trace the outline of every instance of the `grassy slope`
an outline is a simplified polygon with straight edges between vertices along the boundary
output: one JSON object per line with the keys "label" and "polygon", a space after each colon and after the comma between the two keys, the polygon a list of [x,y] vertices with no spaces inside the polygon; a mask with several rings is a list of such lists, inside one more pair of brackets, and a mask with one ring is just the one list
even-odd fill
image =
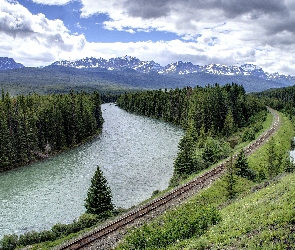
{"label": "grassy slope", "polygon": [[[239,249],[243,248],[248,249],[285,249],[289,246],[294,248],[295,240],[290,232],[295,231],[294,224],[295,211],[294,209],[295,201],[292,200],[295,194],[295,174],[290,174],[269,182],[272,183],[264,189],[265,183],[260,184],[238,177],[236,187],[238,192],[238,196],[235,200],[229,201],[226,195],[223,179],[217,181],[209,188],[198,194],[185,204],[173,210],[172,214],[182,214],[185,207],[190,213],[193,209],[197,210],[204,205],[212,205],[219,208],[222,219],[220,223],[212,227],[202,236],[175,242],[175,244],[168,246],[164,249]],[[282,116],[282,127],[274,137],[279,151],[283,152],[289,149],[290,141],[293,135],[293,127],[290,121],[286,117]],[[257,169],[264,165],[264,157],[267,145],[265,145],[252,155],[249,161],[250,165],[253,169]],[[156,219],[160,222],[165,220],[171,212],[167,211],[165,215]],[[268,128],[271,123],[271,116],[269,115],[263,127]],[[122,243],[117,249],[128,249]],[[154,221],[153,225],[158,224]]]}
{"label": "grassy slope", "polygon": [[[295,238],[294,234],[295,228],[295,199],[295,173],[277,177],[275,180],[270,181],[270,185],[255,192],[258,187],[265,186],[262,184],[258,185],[244,179],[239,179],[239,188],[240,196],[230,204],[226,205],[226,197],[224,196],[222,180],[217,181],[212,187],[202,192],[202,194],[195,197],[190,203],[200,202],[202,199],[206,203],[212,204],[223,207],[220,212],[222,219],[220,223],[214,226],[204,235],[198,238],[192,238],[174,245],[168,249],[255,249],[295,249]],[[290,141],[293,135],[293,127],[290,121],[286,117],[282,116],[282,127],[274,137],[279,151],[283,151],[288,149]],[[257,166],[263,166],[267,145],[265,145],[249,158],[249,163],[252,168],[257,169]]]}
{"label": "grassy slope", "polygon": [[[265,204],[271,204],[267,197],[272,200],[272,196],[266,196],[263,204],[259,196],[265,196],[262,192],[266,192],[275,185],[279,185],[283,187],[289,186],[291,188],[290,182],[295,181],[295,174],[284,177],[276,184],[274,183],[270,186],[258,192],[254,193],[248,192],[256,184],[243,178],[239,178],[237,188],[240,194],[240,200],[227,206],[227,198],[225,195],[224,184],[222,180],[218,180],[209,188],[203,191],[190,200],[186,206],[190,206],[190,204],[196,208],[193,209],[198,209],[198,205],[207,205],[209,204],[218,207],[225,207],[221,209],[222,221],[217,225],[213,227],[203,236],[199,238],[194,238],[183,241],[170,247],[169,249],[202,249],[203,246],[209,246],[213,249],[220,248],[228,249],[230,245],[232,246],[240,244],[237,248],[241,248],[247,238],[252,234],[252,238],[248,240],[254,242],[255,239],[260,239],[264,235],[270,235],[271,233],[267,234],[268,230],[264,228],[259,234],[255,230],[259,228],[260,221],[259,221],[251,227],[251,224],[247,226],[249,232],[245,233],[242,229],[241,224],[245,219],[247,223],[248,216],[257,213],[253,220],[258,216],[261,220],[266,221],[260,213],[264,213],[267,218],[268,218],[266,211],[271,208],[263,206],[264,211],[260,208],[256,207]],[[288,143],[293,134],[293,128],[289,120],[284,117],[283,120],[283,125],[280,130],[275,136],[276,140],[281,140],[286,143],[281,143],[281,150],[288,148]],[[259,157],[265,154],[265,146],[256,153],[251,156],[250,161],[251,168],[255,168],[263,163],[263,157]],[[32,249],[51,249],[62,242],[67,238],[63,238],[53,242],[48,242],[35,245]],[[264,130],[270,127],[272,119],[271,115],[269,115],[264,125]],[[289,204],[289,209],[292,205],[288,200],[284,203],[281,201],[283,208],[285,203]],[[292,227],[289,229],[280,226],[282,232],[288,230],[292,230]],[[79,233],[66,237],[69,239],[78,235]],[[284,197],[287,197],[292,194],[288,191]],[[260,203],[255,203],[256,200],[260,200]],[[281,195],[277,198],[284,198]],[[242,146],[247,146],[245,142]],[[293,197],[295,196],[293,187]],[[237,228],[232,228],[235,224]],[[262,133],[262,130],[256,135]],[[254,195],[258,195],[256,199]],[[280,224],[274,223],[278,226]],[[247,244],[251,245],[248,241]],[[236,216],[230,216],[234,214]]]}

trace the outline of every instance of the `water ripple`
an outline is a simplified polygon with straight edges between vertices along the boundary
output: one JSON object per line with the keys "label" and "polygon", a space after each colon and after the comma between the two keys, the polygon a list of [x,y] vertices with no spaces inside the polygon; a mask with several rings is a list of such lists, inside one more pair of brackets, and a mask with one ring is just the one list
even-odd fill
{"label": "water ripple", "polygon": [[173,161],[177,153],[177,145],[183,133],[181,129],[152,119],[127,113],[114,105],[103,104],[103,116],[105,121],[102,134],[92,141],[80,147],[61,154],[39,163],[35,163],[30,166],[0,174],[0,238],[5,234],[17,233],[18,234],[33,230],[37,231],[49,228],[56,223],[70,223],[85,211],[84,202],[91,179],[98,164],[100,166],[112,190],[113,200],[116,206],[128,208],[150,197],[154,190],[162,190],[167,187],[173,171]]}

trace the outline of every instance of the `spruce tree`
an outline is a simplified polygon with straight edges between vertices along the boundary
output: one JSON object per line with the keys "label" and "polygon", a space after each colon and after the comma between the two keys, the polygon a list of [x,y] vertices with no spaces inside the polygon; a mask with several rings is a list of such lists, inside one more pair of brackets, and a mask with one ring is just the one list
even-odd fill
{"label": "spruce tree", "polygon": [[112,203],[112,196],[111,191],[107,183],[107,181],[99,167],[97,165],[97,169],[93,177],[92,176],[91,185],[89,189],[88,188],[87,198],[85,199],[85,203],[86,213],[98,215],[102,217],[106,217],[113,211],[114,207]]}
{"label": "spruce tree", "polygon": [[269,178],[272,178],[278,174],[278,169],[279,167],[277,163],[278,156],[276,152],[275,146],[275,142],[273,136],[268,143],[267,153],[266,158],[267,156],[267,162],[266,162],[268,174]]}
{"label": "spruce tree", "polygon": [[188,175],[193,173],[195,169],[195,162],[194,158],[195,144],[193,138],[189,133],[186,133],[182,139],[181,140],[178,146],[179,150],[177,157],[174,163],[174,169],[175,173],[184,176]]}
{"label": "spruce tree", "polygon": [[247,159],[243,150],[241,150],[237,157],[237,159],[235,163],[236,174],[243,177],[248,179],[250,180],[254,180],[256,176],[255,172],[250,168],[248,163]]}
{"label": "spruce tree", "polygon": [[231,156],[229,164],[227,166],[227,172],[226,172],[224,180],[225,180],[225,186],[226,194],[229,199],[231,199],[235,197],[237,191],[236,190],[236,182],[235,171],[236,173],[235,167],[233,163],[233,157]]}
{"label": "spruce tree", "polygon": [[224,135],[228,137],[229,136],[231,135],[234,130],[234,121],[233,117],[232,112],[233,111],[229,110],[225,119],[223,126],[223,131]]}

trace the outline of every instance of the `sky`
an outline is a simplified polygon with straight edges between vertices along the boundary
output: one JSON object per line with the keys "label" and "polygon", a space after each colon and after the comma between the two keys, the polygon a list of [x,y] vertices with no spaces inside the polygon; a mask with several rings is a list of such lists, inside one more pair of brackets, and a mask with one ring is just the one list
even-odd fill
{"label": "sky", "polygon": [[153,60],[163,66],[178,61],[188,61],[198,65],[205,65],[213,63],[227,65],[240,65],[246,63],[255,64],[270,73],[278,72],[282,74],[295,75],[295,0],[18,0],[0,0],[0,57],[10,57],[27,66],[45,66],[59,60],[75,60],[87,57],[101,57],[106,59],[128,55],[136,57],[144,61],[149,61]]}

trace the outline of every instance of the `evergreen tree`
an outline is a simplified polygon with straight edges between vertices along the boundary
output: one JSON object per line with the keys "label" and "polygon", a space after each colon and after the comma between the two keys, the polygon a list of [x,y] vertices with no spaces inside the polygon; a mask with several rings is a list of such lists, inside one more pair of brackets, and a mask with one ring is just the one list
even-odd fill
{"label": "evergreen tree", "polygon": [[233,116],[231,110],[229,110],[226,117],[224,122],[223,129],[224,132],[223,132],[225,136],[230,136],[234,130],[234,121]]}
{"label": "evergreen tree", "polygon": [[235,163],[236,174],[243,177],[248,179],[250,180],[254,180],[256,176],[254,171],[251,169],[249,167],[247,159],[243,150],[241,150],[237,157],[237,159]]}
{"label": "evergreen tree", "polygon": [[272,137],[269,142],[267,150],[267,162],[266,162],[268,174],[269,178],[271,178],[277,175],[278,173],[278,169],[279,167],[277,163],[278,156],[277,155],[275,147],[275,142],[273,137]]}
{"label": "evergreen tree", "polygon": [[92,214],[96,214],[102,217],[107,217],[113,211],[114,207],[112,203],[112,196],[111,191],[107,184],[107,181],[103,175],[102,171],[100,169],[97,165],[97,169],[91,181],[91,185],[89,189],[87,194],[87,198],[85,199],[85,203],[86,213]]}
{"label": "evergreen tree", "polygon": [[179,153],[178,151],[177,157],[174,163],[174,170],[176,174],[183,175],[188,175],[193,173],[196,167],[194,157],[195,144],[192,136],[188,133],[186,133],[184,137],[181,140],[178,147],[179,149]]}
{"label": "evergreen tree", "polygon": [[236,194],[236,190],[235,186],[236,184],[235,171],[235,167],[233,163],[233,159],[231,156],[230,161],[227,167],[227,171],[225,177],[225,185],[226,193],[229,199],[230,199],[234,198]]}

